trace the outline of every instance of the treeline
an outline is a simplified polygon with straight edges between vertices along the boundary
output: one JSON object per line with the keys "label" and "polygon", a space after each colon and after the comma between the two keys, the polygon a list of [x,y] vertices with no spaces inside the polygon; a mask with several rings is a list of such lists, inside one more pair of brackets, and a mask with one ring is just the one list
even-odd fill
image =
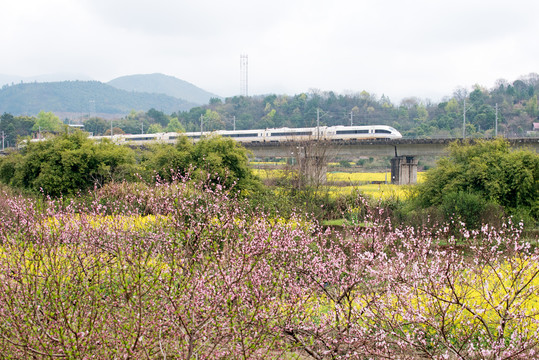
{"label": "treeline", "polygon": [[106,138],[98,143],[90,139],[81,130],[54,136],[44,141],[30,142],[18,151],[12,151],[6,156],[0,157],[0,183],[34,194],[42,194],[55,197],[62,196],[72,196],[112,182],[151,182],[171,181],[178,176],[187,176],[241,191],[254,191],[261,185],[260,180],[253,175],[248,164],[247,150],[232,139],[217,137],[207,137],[193,144],[184,136],[176,145],[154,144],[149,148],[135,150],[126,146],[118,146]]}
{"label": "treeline", "polygon": [[413,97],[403,99],[399,105],[395,105],[385,96],[378,97],[365,91],[354,94],[339,94],[332,92],[313,91],[292,96],[282,95],[272,95],[252,97],[234,97],[223,100],[213,98],[209,105],[174,114],[188,131],[199,131],[202,121],[205,130],[224,129],[242,129],[284,127],[315,127],[318,121],[322,125],[362,125],[381,124],[393,126],[407,137],[461,137],[464,117],[464,106],[466,106],[466,137],[491,137],[495,135],[497,117],[498,125],[498,133],[509,137],[518,136],[526,136],[532,129],[539,116],[537,97],[539,93],[539,75],[531,74],[511,83],[500,79],[492,90],[476,85],[471,92],[461,88],[438,104]]}
{"label": "treeline", "polygon": [[[451,96],[438,103],[423,100],[414,97],[403,99],[399,105],[395,105],[385,96],[378,97],[365,91],[353,94],[339,94],[332,92],[313,91],[292,96],[275,94],[249,97],[237,96],[224,99],[213,98],[208,105],[191,108],[189,111],[178,111],[169,115],[151,108],[148,112],[132,112],[122,119],[114,121],[115,132],[136,133],[148,132],[152,133],[177,129],[192,132],[196,131],[257,129],[281,127],[312,127],[318,125],[367,125],[380,124],[393,126],[406,137],[461,137],[464,116],[466,120],[466,137],[493,137],[496,133],[509,137],[526,136],[533,128],[533,122],[538,122],[539,112],[537,96],[539,92],[539,75],[531,74],[511,83],[500,79],[494,88],[489,90],[477,84],[471,92],[460,88]],[[110,121],[95,118],[84,121],[85,130],[97,134],[110,134]]]}
{"label": "treeline", "polygon": [[[167,132],[181,132],[185,131],[178,118],[167,115],[163,111],[158,111],[152,108],[146,112],[141,111],[137,112],[133,111],[122,119],[112,120],[107,120],[97,117],[93,117],[86,119],[83,123],[85,131],[93,135],[110,135],[112,129],[113,134],[129,134]],[[42,111],[36,116],[14,116],[6,112],[0,116],[0,150],[2,147],[2,134],[4,137],[3,148],[15,147],[21,139],[30,138],[42,138],[54,134],[69,133],[71,124],[69,120],[62,120],[51,112],[46,112]]]}
{"label": "treeline", "polygon": [[[407,137],[462,137],[464,119],[466,137],[493,137],[497,134],[509,137],[527,136],[533,128],[533,123],[539,121],[538,95],[539,91],[539,75],[534,73],[511,83],[500,79],[492,90],[476,85],[470,93],[465,89],[459,89],[439,103],[435,103],[413,97],[403,99],[397,106],[384,96],[378,97],[365,91],[359,93],[341,94],[313,90],[309,92],[292,96],[276,94],[250,97],[237,96],[224,99],[212,98],[208,104],[169,114],[154,108],[147,111],[132,111],[121,119],[110,120],[97,117],[90,117],[83,121],[84,130],[95,135],[109,135],[111,131],[115,134],[125,134],[155,133],[165,131],[210,131],[224,129],[233,130],[285,127],[312,127],[318,125],[365,125],[380,124],[393,126]],[[0,130],[4,135],[4,146],[15,146],[18,138],[28,136],[36,137],[39,131],[56,131],[45,126],[34,127],[41,117],[15,116],[5,113],[0,117]],[[69,120],[60,121],[68,125]]]}

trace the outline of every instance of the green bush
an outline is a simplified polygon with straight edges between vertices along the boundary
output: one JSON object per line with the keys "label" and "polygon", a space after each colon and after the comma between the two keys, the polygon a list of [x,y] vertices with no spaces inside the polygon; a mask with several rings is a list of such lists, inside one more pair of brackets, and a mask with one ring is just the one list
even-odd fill
{"label": "green bush", "polygon": [[481,217],[486,207],[486,202],[482,196],[472,193],[460,191],[458,192],[452,192],[445,195],[442,200],[440,207],[446,219],[456,218],[464,222],[467,228],[478,228],[481,224]]}
{"label": "green bush", "polygon": [[249,164],[248,151],[233,139],[216,136],[210,136],[202,139],[193,145],[187,137],[180,137],[176,146],[161,144],[155,145],[145,152],[143,164],[148,178],[158,175],[162,179],[168,181],[178,174],[184,174],[194,171],[193,176],[202,180],[210,179],[213,183],[218,183],[228,188],[233,186],[237,189],[247,192],[256,191],[261,187],[261,181],[253,174]]}
{"label": "green bush", "polygon": [[[418,185],[416,202],[422,207],[441,206],[447,211],[454,210],[457,205],[460,213],[475,217],[472,209],[483,206],[487,203],[500,205],[510,213],[522,211],[529,214],[531,218],[537,220],[539,213],[539,154],[529,150],[512,150],[506,140],[499,138],[492,141],[479,140],[474,143],[467,142],[463,144],[455,142],[450,145],[450,153],[449,157],[441,159],[434,168],[427,171],[424,183]],[[457,200],[467,201],[467,204],[455,204]],[[470,219],[473,223],[479,219]],[[467,205],[471,209],[464,209]],[[482,203],[478,198],[484,199]]]}
{"label": "green bush", "polygon": [[85,191],[97,185],[101,185],[110,181],[132,180],[137,171],[134,151],[126,147],[117,146],[108,141],[97,143],[88,139],[81,131],[70,134],[64,134],[39,142],[31,142],[19,153],[11,153],[0,161],[0,182],[36,193],[42,192],[47,195],[55,196],[72,195],[80,191]]}

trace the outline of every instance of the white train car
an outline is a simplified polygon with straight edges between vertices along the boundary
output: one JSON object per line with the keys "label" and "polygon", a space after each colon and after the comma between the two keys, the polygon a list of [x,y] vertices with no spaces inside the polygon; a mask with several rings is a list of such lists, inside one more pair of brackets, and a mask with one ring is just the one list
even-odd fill
{"label": "white train car", "polygon": [[322,127],[306,128],[279,128],[269,129],[265,130],[265,142],[274,143],[278,143],[294,141],[307,141],[311,140],[324,139],[327,127],[323,126]]}
{"label": "white train car", "polygon": [[110,139],[117,144],[124,144],[140,146],[152,142],[175,143],[179,137],[184,136],[194,142],[198,141],[203,136],[219,135],[243,143],[281,143],[297,141],[325,140],[336,141],[357,141],[369,139],[399,139],[403,137],[397,130],[392,127],[384,125],[372,125],[370,126],[333,126],[329,127],[325,126],[308,128],[280,128],[230,131],[222,130],[211,132],[164,133],[150,134],[124,135],[104,136],[93,136],[92,139],[99,141],[103,139]]}
{"label": "white train car", "polygon": [[133,145],[140,145],[145,144],[149,142],[156,142],[162,140],[163,133],[156,133],[152,134],[148,134],[126,135],[119,135],[119,137],[124,141],[122,142],[128,145],[132,144]]}
{"label": "white train car", "polygon": [[230,138],[236,141],[243,143],[260,143],[264,142],[265,138],[265,130],[242,130],[232,131],[221,130],[215,132],[223,137]]}
{"label": "white train car", "polygon": [[374,125],[372,126],[338,126],[328,127],[325,135],[327,140],[341,141],[342,140],[352,140],[379,139],[398,139],[403,137],[397,130],[392,127],[383,125]]}

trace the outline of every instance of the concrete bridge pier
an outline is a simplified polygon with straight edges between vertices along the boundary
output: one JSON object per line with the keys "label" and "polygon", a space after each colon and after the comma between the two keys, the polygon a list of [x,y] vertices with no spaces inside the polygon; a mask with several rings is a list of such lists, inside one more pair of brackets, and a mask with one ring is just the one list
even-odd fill
{"label": "concrete bridge pier", "polygon": [[418,162],[414,156],[407,155],[403,156],[396,156],[391,159],[391,183],[399,185],[412,184],[417,183],[417,170]]}

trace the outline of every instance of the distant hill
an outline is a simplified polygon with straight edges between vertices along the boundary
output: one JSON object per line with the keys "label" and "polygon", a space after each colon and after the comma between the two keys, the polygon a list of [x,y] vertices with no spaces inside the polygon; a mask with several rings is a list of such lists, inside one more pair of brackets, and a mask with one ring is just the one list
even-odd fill
{"label": "distant hill", "polygon": [[172,76],[157,73],[155,74],[146,74],[132,75],[120,77],[110,81],[107,84],[122,90],[137,92],[142,92],[160,94],[164,94],[191,102],[199,105],[208,104],[211,98],[219,98],[219,96],[208,92],[190,83]]}
{"label": "distant hill", "polygon": [[0,114],[5,112],[15,115],[36,115],[40,110],[65,113],[128,114],[131,110],[146,111],[152,108],[167,113],[179,111],[186,111],[197,105],[185,100],[162,94],[127,91],[96,81],[62,81],[64,82],[25,83],[9,86],[4,86],[0,91]]}
{"label": "distant hill", "polygon": [[90,81],[95,80],[84,74],[72,73],[53,73],[51,74],[47,74],[32,76],[26,76],[10,75],[0,74],[0,87],[7,85],[13,85],[21,83],[44,82],[49,82],[72,81],[78,80],[81,81]]}

